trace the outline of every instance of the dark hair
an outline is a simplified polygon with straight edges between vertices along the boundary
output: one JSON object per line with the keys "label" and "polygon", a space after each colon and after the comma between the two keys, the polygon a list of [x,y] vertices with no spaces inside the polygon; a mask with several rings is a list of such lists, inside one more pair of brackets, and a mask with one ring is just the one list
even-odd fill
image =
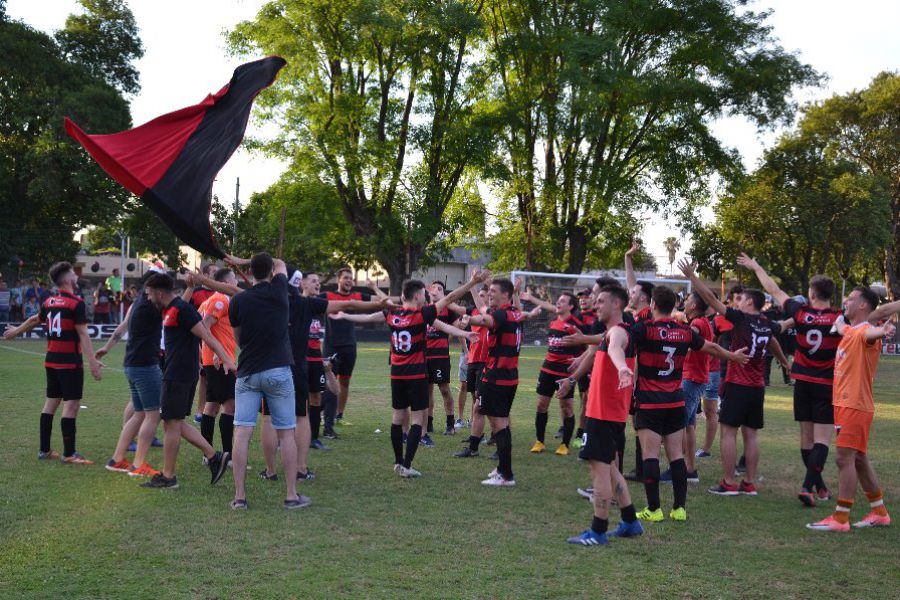
{"label": "dark hair", "polygon": [[671,314],[675,307],[678,301],[678,296],[672,289],[666,286],[655,286],[652,293],[652,297],[656,310],[666,315]]}
{"label": "dark hair", "polygon": [[569,300],[569,305],[574,308],[576,305],[576,298],[574,294],[570,292],[565,291],[561,293],[560,292],[560,297],[566,296]]}
{"label": "dark hair", "polygon": [[339,279],[342,275],[344,272],[349,273],[352,277],[353,273],[353,270],[348,267],[341,267],[337,272],[337,278]]}
{"label": "dark hair", "polygon": [[257,281],[267,279],[274,269],[274,261],[271,255],[265,252],[262,252],[252,256],[250,266],[252,275]]}
{"label": "dark hair", "polygon": [[809,286],[815,294],[816,298],[820,300],[830,300],[835,292],[835,284],[832,279],[824,275],[815,275],[810,281]]}
{"label": "dark hair", "polygon": [[215,263],[208,263],[203,266],[201,271],[204,275],[208,275],[211,268],[216,266]]}
{"label": "dark hair", "polygon": [[603,286],[600,291],[602,293],[607,293],[615,299],[617,299],[623,309],[628,305],[629,301],[628,292],[620,285],[616,284],[612,285]]}
{"label": "dark hair", "polygon": [[170,292],[172,292],[174,288],[174,279],[167,274],[163,273],[155,273],[145,282],[145,287],[149,289],[158,289]]}
{"label": "dark hair", "polygon": [[425,284],[420,280],[407,280],[402,287],[402,296],[404,300],[411,301],[417,293],[425,288]]}
{"label": "dark hair", "polygon": [[690,295],[693,299],[695,304],[700,311],[705,313],[708,309],[708,304],[701,296],[697,291],[692,291]]}
{"label": "dark hair", "polygon": [[232,269],[228,268],[220,268],[213,277],[215,281],[219,282],[223,282],[229,275],[233,273]]}
{"label": "dark hair", "polygon": [[641,287],[641,293],[647,297],[648,301],[653,298],[653,292],[655,287],[652,283],[645,281],[640,281],[636,283]]}
{"label": "dark hair", "polygon": [[49,276],[51,280],[55,285],[59,285],[63,277],[73,270],[71,263],[63,261],[64,262],[59,262],[52,265],[49,271]]}
{"label": "dark hair", "polygon": [[303,272],[302,278],[305,279],[307,279],[313,275],[319,275],[317,272],[313,271],[311,272]]}
{"label": "dark hair", "polygon": [[743,294],[744,290],[743,286],[740,284],[736,284],[728,290],[726,298],[731,299],[734,295],[739,294]]}
{"label": "dark hair", "polygon": [[755,310],[762,310],[766,302],[765,295],[763,292],[757,289],[750,288],[746,288],[741,291],[742,295],[751,297]]}
{"label": "dark hair", "polygon": [[873,311],[879,305],[880,299],[877,293],[873,291],[870,287],[864,286],[858,286],[853,288],[853,291],[859,292],[870,307]]}
{"label": "dark hair", "polygon": [[608,276],[601,276],[596,279],[595,283],[602,289],[609,286],[620,286],[619,282],[615,278]]}
{"label": "dark hair", "polygon": [[431,285],[439,285],[444,292],[446,291],[446,287],[444,283],[444,282],[438,280],[434,280]]}
{"label": "dark hair", "polygon": [[515,289],[513,284],[510,279],[502,278],[497,278],[492,280],[491,285],[495,285],[504,293],[511,298],[514,294]]}

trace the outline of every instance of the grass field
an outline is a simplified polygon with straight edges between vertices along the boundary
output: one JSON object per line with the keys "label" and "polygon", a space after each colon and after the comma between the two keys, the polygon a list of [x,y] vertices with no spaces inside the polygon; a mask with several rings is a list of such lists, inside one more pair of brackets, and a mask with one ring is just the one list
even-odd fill
{"label": "grass field", "polygon": [[[87,381],[78,426],[78,450],[97,463],[89,468],[36,461],[38,420],[44,383],[40,343],[20,342],[0,346],[0,433],[0,598],[576,598],[599,597],[656,598],[851,598],[900,596],[900,527],[839,535],[806,531],[802,525],[827,514],[830,507],[804,510],[794,496],[802,476],[789,388],[778,384],[767,391],[767,427],[762,434],[760,497],[719,498],[704,492],[721,475],[717,457],[699,461],[702,485],[689,488],[687,523],[648,524],[642,539],[613,541],[605,548],[571,547],[562,542],[590,524],[591,507],[574,489],[588,482],[587,467],[575,458],[528,454],[533,438],[534,384],[543,351],[530,347],[523,352],[521,381],[513,415],[514,466],[519,486],[513,489],[486,488],[478,484],[496,463],[485,457],[464,461],[452,458],[462,438],[436,435],[437,448],[419,450],[415,463],[425,476],[415,481],[400,480],[391,470],[393,457],[387,432],[390,418],[386,346],[361,345],[347,420],[330,453],[311,453],[310,465],[319,477],[300,486],[313,500],[311,508],[289,512],[282,509],[283,484],[248,478],[249,511],[236,513],[227,508],[233,492],[230,474],[213,488],[196,449],[183,444],[178,469],[181,488],[173,492],[145,490],[127,476],[103,470],[119,431],[128,386],[120,370],[108,369],[102,383]],[[871,456],[885,486],[888,507],[900,507],[900,361],[884,359],[876,383],[877,410]],[[249,460],[257,472],[263,464],[256,435]],[[630,484],[638,509],[645,504],[642,486]],[[836,489],[836,469],[830,459],[825,478]],[[861,493],[852,517],[861,517],[868,508]],[[121,364],[121,347],[104,361],[113,368]],[[53,448],[62,450],[58,417],[54,425]],[[558,427],[558,410],[552,408],[549,433]],[[672,491],[663,485],[663,506],[668,510]],[[161,450],[153,449],[150,461],[161,466]],[[435,422],[443,425],[443,410],[438,407]],[[630,438],[626,466],[633,466]]]}

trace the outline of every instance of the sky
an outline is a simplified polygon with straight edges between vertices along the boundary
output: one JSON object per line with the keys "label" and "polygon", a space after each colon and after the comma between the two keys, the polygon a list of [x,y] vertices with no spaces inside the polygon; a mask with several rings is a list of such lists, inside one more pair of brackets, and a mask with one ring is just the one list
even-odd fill
{"label": "sky", "polygon": [[[128,2],[135,16],[145,48],[145,56],[137,63],[142,89],[131,101],[133,122],[136,126],[164,113],[196,102],[225,85],[241,60],[226,55],[223,33],[242,20],[252,19],[265,1],[261,0],[134,0]],[[895,29],[900,20],[900,0],[760,0],[749,3],[752,11],[772,10],[768,21],[779,44],[830,78],[822,88],[798,90],[794,97],[803,104],[864,87],[882,70],[900,70],[900,37]],[[275,181],[286,166],[277,160],[239,149],[221,171],[213,188],[222,201],[234,201],[236,180],[240,178],[240,199],[245,204],[252,193],[264,190]],[[781,131],[759,133],[744,119],[732,118],[714,122],[713,133],[726,144],[739,150],[748,169],[755,167],[764,149],[772,144]],[[7,0],[7,14],[38,29],[51,32],[62,27],[67,16],[80,8],[75,0]],[[689,239],[665,224],[666,218],[651,214],[645,218],[644,244],[656,258],[661,273],[669,267],[662,241],[671,234],[682,239],[681,257],[690,245]],[[266,131],[251,121],[247,136],[266,137]]]}

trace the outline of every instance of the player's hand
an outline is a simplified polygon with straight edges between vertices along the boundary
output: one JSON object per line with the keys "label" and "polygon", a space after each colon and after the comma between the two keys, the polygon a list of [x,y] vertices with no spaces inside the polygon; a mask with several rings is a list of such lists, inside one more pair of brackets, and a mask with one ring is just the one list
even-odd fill
{"label": "player's hand", "polygon": [[888,322],[883,326],[884,332],[884,338],[893,338],[896,332],[896,325],[892,322]]}
{"label": "player's hand", "polygon": [[556,393],[556,397],[560,399],[565,399],[572,387],[572,384],[569,378],[558,379],[556,383],[558,388]]}
{"label": "player's hand", "polygon": [[196,281],[194,272],[188,271],[185,275],[186,286],[192,288],[196,286]]}
{"label": "player's hand", "polygon": [[750,270],[756,270],[759,266],[756,260],[747,255],[746,253],[742,252],[737,258],[737,264]]}
{"label": "player's hand", "polygon": [[381,307],[384,308],[389,306],[390,302],[390,297],[388,296],[382,296],[376,300]]}
{"label": "player's hand", "polygon": [[629,367],[624,367],[618,370],[619,382],[619,389],[622,389],[633,386],[633,372]]}
{"label": "player's hand", "polygon": [[520,278],[516,278],[515,282],[514,283],[514,293],[520,294],[520,298],[521,296],[521,291],[523,287],[524,283],[524,279]]}
{"label": "player's hand", "polygon": [[568,373],[574,373],[579,367],[584,357],[583,354],[574,358],[567,369]]}
{"label": "player's hand", "polygon": [[471,344],[474,344],[478,342],[480,338],[478,333],[474,332],[466,332],[465,337]]}
{"label": "player's hand", "polygon": [[103,363],[96,359],[90,362],[90,367],[91,373],[93,377],[96,381],[101,381],[102,377],[101,369],[105,367]]}
{"label": "player's hand", "polygon": [[108,354],[109,350],[109,348],[105,345],[99,349],[95,352],[95,358],[98,360],[102,359],[102,358]]}
{"label": "player's hand", "polygon": [[16,338],[16,331],[17,327],[12,325],[7,325],[7,326],[3,334],[3,340],[10,340]]}
{"label": "player's hand", "polygon": [[633,238],[630,249],[626,251],[625,256],[632,257],[635,253],[639,248],[639,244],[637,240]]}
{"label": "player's hand", "polygon": [[388,298],[386,302],[384,304],[384,308],[393,310],[397,310],[402,309],[402,304],[398,304],[394,302],[389,298]]}
{"label": "player's hand", "polygon": [[335,313],[331,313],[327,316],[332,319],[335,320],[343,320],[346,315],[343,311],[339,311]]}
{"label": "player's hand", "polygon": [[213,354],[213,365],[215,368],[219,368],[222,364],[221,360],[217,354]]}
{"label": "player's hand", "polygon": [[686,258],[682,258],[678,263],[678,268],[685,276],[689,278],[695,275],[695,270],[694,266],[691,261]]}
{"label": "player's hand", "polygon": [[526,287],[519,295],[521,300],[525,301],[532,302],[533,297],[529,288]]}
{"label": "player's hand", "polygon": [[586,337],[580,330],[562,338],[559,343],[563,346],[577,346],[586,344]]}
{"label": "player's hand", "polygon": [[227,360],[222,361],[222,367],[225,374],[236,371],[236,366],[233,360],[229,357],[227,357]]}
{"label": "player's hand", "polygon": [[373,290],[377,290],[377,287],[376,282],[370,279],[367,279],[365,283],[366,287]]}
{"label": "player's hand", "polygon": [[743,365],[747,364],[749,362],[750,358],[746,347],[743,347],[735,351],[731,352],[732,356],[731,361]]}

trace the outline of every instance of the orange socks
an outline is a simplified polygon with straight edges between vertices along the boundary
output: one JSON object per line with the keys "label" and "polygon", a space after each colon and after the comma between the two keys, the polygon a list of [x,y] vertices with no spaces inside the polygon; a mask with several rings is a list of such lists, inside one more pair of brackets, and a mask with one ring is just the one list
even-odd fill
{"label": "orange socks", "polygon": [[841,524],[845,524],[849,522],[849,517],[850,511],[854,503],[854,499],[842,499],[838,498],[834,514],[833,515],[834,520]]}
{"label": "orange socks", "polygon": [[883,500],[883,493],[880,489],[878,492],[872,493],[866,492],[866,496],[874,513],[880,516],[888,516]]}

